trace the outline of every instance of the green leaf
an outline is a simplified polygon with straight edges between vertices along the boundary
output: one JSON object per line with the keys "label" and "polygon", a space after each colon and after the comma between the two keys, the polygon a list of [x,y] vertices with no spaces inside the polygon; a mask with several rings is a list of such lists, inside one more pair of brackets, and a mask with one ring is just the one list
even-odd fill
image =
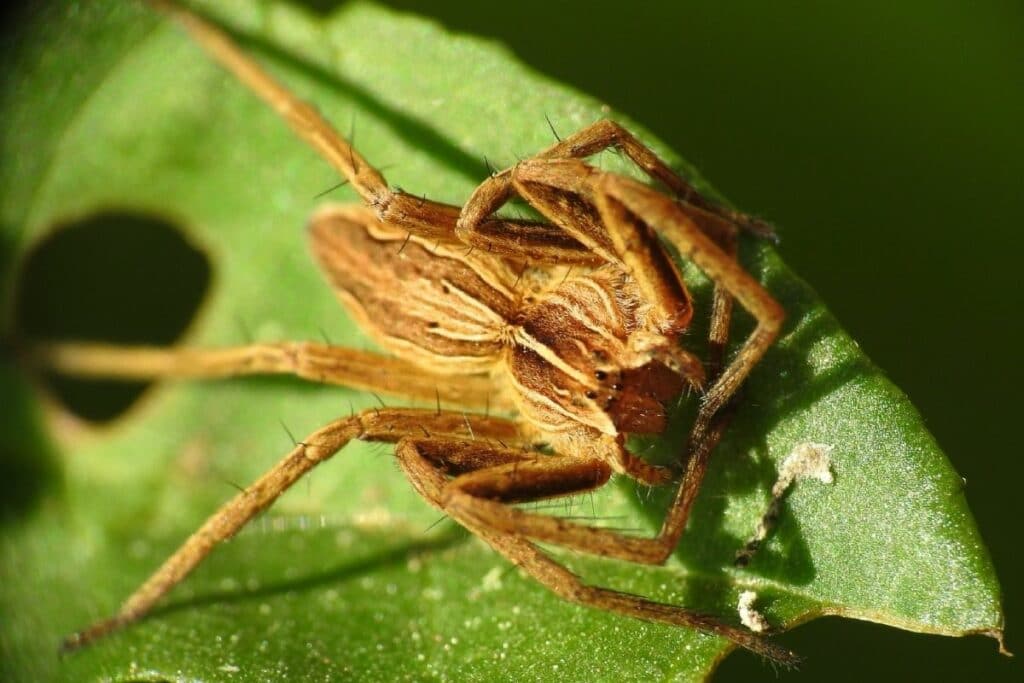
{"label": "green leaf", "polygon": [[[23,373],[8,364],[1,367],[3,508],[0,520],[0,678],[8,680],[310,679],[705,679],[731,647],[722,639],[571,606],[548,594],[476,540],[447,523],[415,495],[382,449],[354,444],[281,499],[268,515],[213,554],[151,618],[65,659],[54,656],[60,637],[110,612],[220,503],[270,465],[292,445],[280,422],[297,436],[377,399],[357,392],[269,380],[161,384],[111,426],[96,431],[47,410]],[[737,593],[751,588],[770,623],[792,625],[831,613],[932,633],[1002,635],[999,588],[954,472],[905,398],[872,366],[814,295],[766,246],[749,244],[742,257],[789,311],[785,335],[751,377],[741,411],[720,448],[679,551],[663,569],[559,554],[590,581],[735,618]],[[178,29],[130,3],[94,3],[43,10],[20,34],[1,96],[0,189],[6,305],[13,301],[14,259],[56,226],[114,210],[155,216],[175,223],[215,264],[214,286],[183,341],[195,345],[244,344],[239,318],[258,340],[317,339],[323,330],[334,343],[366,346],[307,257],[302,228],[318,193],[336,182],[332,172],[252,96],[203,56]],[[222,17],[249,38],[246,47],[344,130],[354,121],[357,145],[397,186],[459,204],[487,172],[484,157],[500,167],[551,143],[545,115],[564,133],[610,114],[600,103],[529,71],[503,49],[367,3],[348,3],[325,17],[284,5],[260,3]],[[801,483],[787,501],[777,532],[747,570],[730,564],[765,507],[778,464],[798,442],[832,444],[835,484]],[[622,484],[571,504],[576,513],[614,517],[614,526],[654,529],[666,499]],[[678,451],[686,425],[684,408],[669,435],[653,442],[661,458]],[[672,162],[682,161],[630,122],[624,122]]]}

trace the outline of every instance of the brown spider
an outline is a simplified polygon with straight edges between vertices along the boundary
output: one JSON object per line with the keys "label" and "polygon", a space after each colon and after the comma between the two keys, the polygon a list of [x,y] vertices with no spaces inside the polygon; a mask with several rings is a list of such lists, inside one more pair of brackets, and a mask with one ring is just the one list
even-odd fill
{"label": "brown spider", "polygon": [[[349,312],[393,357],[315,343],[263,344],[218,350],[131,348],[72,343],[39,346],[36,360],[69,374],[127,378],[214,377],[273,372],[457,406],[455,411],[382,408],[339,419],[309,435],[269,471],[212,515],[111,617],[67,638],[64,649],[74,649],[143,617],[220,543],[234,534],[311,469],[355,439],[396,443],[397,461],[419,493],[557,595],[574,602],[642,619],[701,629],[779,662],[796,661],[790,652],[749,631],[692,610],[586,584],[535,545],[540,542],[637,563],[662,564],[677,545],[714,448],[727,422],[726,404],[775,339],[784,316],[781,306],[735,261],[737,227],[765,233],[766,227],[706,200],[628,132],[611,121],[599,121],[533,157],[485,180],[461,209],[398,192],[310,107],[297,99],[248,58],[223,31],[170,2],[152,2],[184,25],[201,46],[276,110],[353,185],[367,206],[329,206],[315,213],[310,226],[313,252]],[[515,503],[576,494],[603,486],[615,472],[652,486],[670,483],[671,471],[636,458],[625,446],[625,434],[659,433],[667,426],[664,404],[690,387],[703,390],[676,494],[657,536],[644,538],[516,508]],[[693,301],[660,236],[716,283],[707,366],[679,345],[694,313]],[[675,195],[670,196],[628,178],[598,170],[581,160],[614,146]],[[757,326],[731,360],[723,364],[733,298],[755,317]],[[551,222],[501,219],[494,213],[517,195]],[[501,418],[463,412],[487,404],[515,417]],[[547,443],[551,455],[529,449]]]}

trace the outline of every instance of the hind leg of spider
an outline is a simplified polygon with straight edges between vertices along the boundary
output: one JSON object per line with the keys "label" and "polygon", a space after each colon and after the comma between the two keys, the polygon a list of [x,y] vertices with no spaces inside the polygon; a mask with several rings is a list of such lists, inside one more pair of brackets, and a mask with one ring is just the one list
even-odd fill
{"label": "hind leg of spider", "polygon": [[218,544],[232,536],[317,465],[331,457],[352,440],[393,442],[410,435],[467,439],[493,439],[511,443],[519,442],[519,431],[515,424],[507,420],[449,412],[439,412],[409,409],[374,409],[335,421],[309,435],[271,469],[219,509],[170,556],[123,604],[116,614],[68,637],[61,646],[64,651],[76,649],[144,617],[163,596],[186,577]]}
{"label": "hind leg of spider", "polygon": [[448,479],[444,442],[410,438],[400,442],[396,450],[400,464],[414,486],[423,497],[467,528],[555,594],[570,602],[643,620],[693,628],[728,639],[738,645],[777,662],[791,665],[798,660],[795,654],[742,628],[727,624],[712,616],[679,606],[660,603],[638,596],[586,584],[568,569],[543,552],[520,533],[496,528],[480,517],[467,513],[475,502],[487,502],[475,496],[462,497],[461,493],[476,487],[481,495],[488,495],[503,502],[531,500],[586,491],[606,481],[610,473],[602,463],[557,457],[546,459],[562,461],[563,470],[543,464],[544,456],[535,456],[528,461],[506,463],[464,474],[452,480]]}

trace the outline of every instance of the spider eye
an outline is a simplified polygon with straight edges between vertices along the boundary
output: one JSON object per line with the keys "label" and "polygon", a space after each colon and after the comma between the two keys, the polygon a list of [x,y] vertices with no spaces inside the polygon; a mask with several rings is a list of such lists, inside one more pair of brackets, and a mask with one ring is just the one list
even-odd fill
{"label": "spider eye", "polygon": [[596,370],[598,371],[595,371],[594,375],[597,380],[602,381],[606,379],[607,378],[607,374],[605,371],[601,370]]}
{"label": "spider eye", "polygon": [[597,392],[593,390],[588,390],[585,392],[585,396],[589,399],[595,399],[597,396]]}

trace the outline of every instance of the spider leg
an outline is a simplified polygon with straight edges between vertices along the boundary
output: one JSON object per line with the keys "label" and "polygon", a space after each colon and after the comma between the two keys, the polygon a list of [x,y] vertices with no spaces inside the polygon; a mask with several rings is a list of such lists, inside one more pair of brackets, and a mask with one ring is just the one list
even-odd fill
{"label": "spider leg", "polygon": [[[714,289],[708,336],[707,376],[713,381],[718,377],[723,368],[728,342],[734,302],[727,289],[723,285],[716,283]],[[723,252],[732,259],[736,261],[738,250],[737,234],[733,232],[714,239]]]}
{"label": "spider leg", "polygon": [[219,509],[170,556],[123,604],[115,615],[68,637],[61,646],[64,651],[75,649],[144,617],[163,596],[186,577],[219,543],[233,536],[255,516],[268,507],[283,493],[317,465],[331,457],[352,440],[395,442],[411,434],[445,435],[465,439],[498,439],[514,443],[520,438],[515,424],[507,420],[449,412],[439,412],[409,409],[373,409],[331,423],[309,435],[271,469]]}
{"label": "spider leg", "polygon": [[[597,150],[593,144],[581,142],[579,148],[571,146],[574,136],[538,156],[489,178],[476,189],[464,208],[456,233],[467,243],[477,238],[486,219],[517,193],[566,233],[607,262],[619,264],[628,271],[649,274],[640,283],[647,297],[661,307],[661,316],[666,319],[674,319],[675,332],[686,328],[692,313],[689,297],[677,271],[655,238],[647,234],[650,230],[609,225],[597,206],[593,184],[596,178],[604,175],[570,155],[574,151],[584,156]],[[720,283],[716,283],[709,332],[709,374],[714,378],[722,364],[732,315],[732,299]],[[724,252],[735,259],[737,237],[735,225],[721,217],[700,209],[673,203],[682,211]],[[654,177],[676,178],[673,190],[683,191],[689,186],[630,136],[631,140],[653,160],[647,165],[660,170]],[[613,231],[630,233],[614,238]],[[547,258],[545,262],[558,263],[556,259]]]}
{"label": "spider leg", "polygon": [[[737,246],[737,226],[762,237],[775,238],[771,227],[757,220],[708,200],[650,149],[618,123],[604,118],[586,127],[536,155],[535,159],[584,159],[611,147],[618,148],[650,177],[662,183],[683,201],[681,208],[721,249],[735,258]],[[469,227],[491,213],[507,201],[512,192],[514,169],[509,169],[484,182],[467,203],[460,226],[460,237],[468,239]],[[712,307],[709,341],[708,375],[714,378],[721,369],[731,321],[732,300],[720,285],[716,285]]]}
{"label": "spider leg", "polygon": [[[727,298],[734,298],[757,319],[757,326],[728,365],[715,376],[703,399],[690,436],[682,479],[657,537],[624,541],[623,555],[638,561],[661,563],[671,554],[683,532],[712,451],[731,415],[722,410],[777,336],[784,316],[781,306],[729,254],[718,247],[672,199],[644,185],[620,176],[603,173],[575,159],[536,159],[517,165],[513,179],[517,190],[557,220],[562,219],[565,229],[579,232],[581,241],[604,240],[603,250],[633,276],[666,334],[681,332],[687,326],[692,310],[681,276],[658,239],[659,232],[686,258],[703,270]],[[712,326],[712,341],[721,353],[728,335],[728,325]],[[574,534],[600,533],[602,538],[609,538],[605,532],[579,531],[573,525],[568,532],[549,530],[542,533],[562,534],[557,542],[563,543]],[[590,229],[599,223],[601,232]],[[593,220],[590,205],[598,216]]]}
{"label": "spider leg", "polygon": [[[678,272],[658,241],[659,234],[675,247],[683,258],[695,264],[719,287],[743,306],[757,321],[757,327],[703,397],[704,428],[709,424],[710,417],[728,401],[777,336],[784,318],[784,311],[771,295],[707,234],[670,198],[629,178],[601,172],[575,159],[534,159],[515,166],[513,180],[517,190],[566,229],[633,275],[646,298],[663,320],[661,327],[668,332],[684,330],[691,314],[689,298]],[[723,328],[716,332],[723,341],[727,330]]]}
{"label": "spider leg", "polygon": [[536,155],[535,158],[586,158],[612,147],[619,149],[650,177],[662,183],[685,203],[684,211],[713,238],[722,231],[734,232],[736,226],[761,237],[774,238],[774,233],[770,226],[745,214],[725,207],[708,199],[624,127],[609,119],[602,119],[586,127]]}
{"label": "spider leg", "polygon": [[[713,239],[725,250],[734,241],[738,227],[760,236],[774,238],[774,234],[769,226],[744,214],[721,206],[707,199],[623,127],[611,120],[605,119],[586,127],[526,161],[561,159],[584,159],[610,147],[620,148],[647,175],[663,184],[681,200],[680,207]],[[494,174],[478,186],[463,209],[455,234],[466,243],[476,243],[488,228],[487,219],[512,198],[516,189],[515,177],[518,170],[514,167]],[[584,244],[593,249],[596,245],[583,239]],[[556,260],[543,259],[547,262],[560,262]]]}
{"label": "spider leg", "polygon": [[105,379],[146,380],[161,378],[211,379],[248,375],[286,374],[323,384],[339,385],[407,398],[433,401],[438,400],[464,407],[492,406],[501,409],[492,381],[485,375],[461,375],[456,382],[449,375],[430,372],[404,360],[349,348],[310,342],[284,342],[222,348],[119,346],[93,343],[59,342],[34,345],[29,349],[29,362],[37,367],[79,377],[100,377]]}
{"label": "spider leg", "polygon": [[[652,565],[663,564],[675,548],[695,498],[708,461],[707,455],[713,449],[725,421],[714,421],[712,430],[693,450],[675,501],[660,533],[653,537],[639,537],[616,530],[514,508],[507,504],[586,492],[603,485],[611,475],[611,469],[603,460],[530,454],[514,459],[508,455],[502,463],[496,459],[497,448],[474,443],[468,446],[475,450],[488,449],[487,462],[495,462],[487,469],[444,471],[459,475],[445,487],[443,498],[445,509],[476,525],[484,525],[495,531],[520,535],[593,555]],[[417,450],[437,466],[447,465],[447,455],[433,443],[417,439]],[[670,525],[673,515],[679,517]]]}
{"label": "spider leg", "polygon": [[[179,23],[208,56],[235,76],[240,82],[278,114],[298,136],[343,176],[381,221],[405,229],[428,240],[457,242],[456,224],[460,214],[460,207],[433,201],[389,187],[382,173],[372,165],[313,107],[294,95],[254,60],[242,51],[228,31],[170,0],[149,0],[149,4]],[[534,261],[548,254],[564,263],[594,263],[593,255],[563,233],[543,223],[524,220],[491,219],[482,222],[478,234],[464,242],[500,256]]]}
{"label": "spider leg", "polygon": [[[775,238],[771,227],[745,214],[726,208],[707,199],[650,149],[620,124],[609,119],[602,119],[584,128],[538,154],[536,158],[586,158],[611,147],[618,148],[650,177],[662,183],[685,203],[681,208],[723,250],[735,259],[737,247],[737,226],[761,237]],[[715,377],[720,371],[727,341],[732,309],[732,300],[721,286],[716,285],[713,302],[709,335],[709,377]]]}
{"label": "spider leg", "polygon": [[[579,159],[533,159],[521,163],[514,168],[511,176],[514,189],[539,211],[581,242],[596,252],[607,262],[615,264],[633,276],[646,301],[650,303],[658,332],[669,335],[681,333],[689,324],[693,312],[692,303],[680,273],[657,238],[654,226],[607,199],[602,179],[619,177],[601,172]],[[653,190],[648,191],[674,206],[675,202]],[[704,241],[713,245],[712,240],[702,234]]]}
{"label": "spider leg", "polygon": [[409,438],[401,441],[396,450],[400,464],[414,486],[424,498],[454,518],[504,556],[558,596],[571,602],[644,620],[692,628],[726,638],[738,645],[777,662],[791,664],[798,660],[793,653],[747,630],[721,622],[715,617],[678,606],[660,603],[638,596],[584,583],[579,577],[527,540],[521,529],[507,530],[486,512],[481,512],[475,507],[485,503],[488,510],[516,511],[503,503],[583,492],[603,484],[611,474],[609,468],[599,461],[561,457],[537,456],[521,459],[498,453],[479,458],[499,463],[447,480],[445,449],[450,443]]}
{"label": "spider leg", "polygon": [[[629,224],[643,225],[655,230],[680,252],[681,257],[695,264],[717,285],[721,287],[753,316],[758,324],[733,358],[703,396],[701,414],[706,427],[712,416],[727,403],[779,334],[785,315],[781,306],[732,256],[721,249],[670,199],[643,185],[621,176],[603,174],[596,179],[595,196],[603,214],[607,217],[617,216]],[[641,272],[635,272],[637,279],[649,276]],[[643,239],[655,239],[652,232]]]}
{"label": "spider leg", "polygon": [[[701,404],[689,436],[688,455],[679,489],[666,515],[658,540],[673,548],[684,531],[690,509],[706,470],[710,455],[731,417],[729,403],[753,368],[778,336],[785,316],[783,309],[763,287],[737,263],[733,255],[722,251],[672,200],[630,179],[603,173],[596,181],[595,195],[602,212],[611,223],[646,227],[648,240],[655,238],[649,231],[653,228],[680,252],[681,257],[697,265],[715,284],[718,289],[737,301],[755,318],[757,324],[735,355],[721,370],[702,397]],[[713,345],[720,334],[719,355],[729,334],[727,327],[716,330],[713,324],[710,337]],[[634,272],[637,278],[647,277],[643,272]]]}

